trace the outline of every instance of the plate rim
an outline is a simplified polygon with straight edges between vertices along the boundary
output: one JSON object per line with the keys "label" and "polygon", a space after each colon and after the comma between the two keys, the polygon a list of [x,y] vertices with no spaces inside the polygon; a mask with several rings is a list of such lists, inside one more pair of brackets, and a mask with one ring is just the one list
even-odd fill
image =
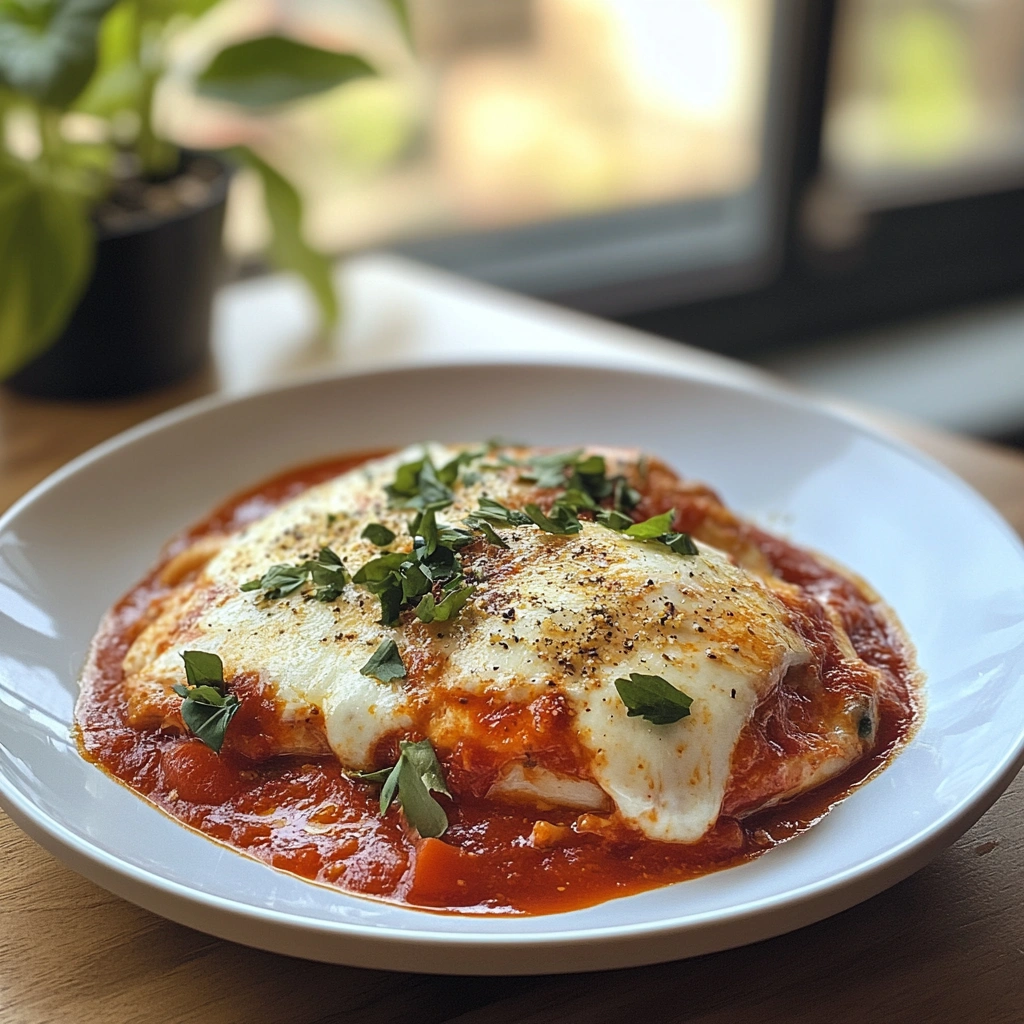
{"label": "plate rim", "polygon": [[[524,965],[533,954],[567,946],[610,950],[617,967],[656,962],[697,953],[614,956],[615,944],[637,939],[683,937],[713,925],[726,928],[748,922],[757,935],[702,946],[698,952],[710,952],[781,934],[839,912],[895,884],[917,870],[986,813],[1024,765],[1024,724],[1014,743],[964,799],[894,848],[824,878],[784,892],[719,909],[643,922],[516,934],[452,932],[327,920],[244,903],[192,888],[153,871],[127,863],[52,819],[0,772],[0,803],[19,827],[61,860],[66,852],[94,870],[73,869],[139,905],[200,930],[213,930],[157,903],[169,897],[180,908],[196,907],[244,921],[333,940],[321,958],[329,962],[381,967],[379,960],[335,948],[361,941],[372,954],[427,946],[439,950],[455,947],[461,955],[474,949],[480,956],[448,967],[407,962],[396,969],[465,974],[531,974],[604,969],[612,964]],[[734,379],[667,363],[663,371],[647,365],[631,368],[600,360],[557,359],[499,360],[462,358],[408,361],[399,366],[310,373],[258,391],[208,394],[149,418],[97,444],[49,474],[18,499],[0,517],[0,533],[49,490],[111,454],[177,424],[226,407],[264,399],[268,396],[368,377],[389,377],[427,370],[466,371],[569,371],[661,381],[666,377],[716,390],[751,395],[836,421],[909,459],[941,478],[973,503],[1024,558],[1024,543],[991,502],[939,461],[850,411],[766,376],[764,380]],[[265,949],[288,953],[287,944],[223,935]],[[491,957],[498,952],[527,955],[496,971]],[[122,891],[135,886],[154,892],[149,902]],[[772,928],[770,919],[787,911],[792,919],[784,928]],[[124,884],[112,889],[110,876]],[[820,906],[831,897],[829,910]]]}

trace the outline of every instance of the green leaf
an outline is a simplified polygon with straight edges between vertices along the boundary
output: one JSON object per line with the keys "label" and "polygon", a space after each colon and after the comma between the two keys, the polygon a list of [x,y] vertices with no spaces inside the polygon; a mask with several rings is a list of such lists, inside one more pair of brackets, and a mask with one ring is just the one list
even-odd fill
{"label": "green leaf", "polygon": [[97,61],[96,68],[86,87],[74,102],[74,109],[100,117],[108,118],[123,110],[139,111],[143,98],[147,77],[138,60],[138,10],[135,5],[122,3],[115,6],[103,20],[97,42]]}
{"label": "green leaf", "polygon": [[422,622],[429,623],[435,621],[447,621],[454,617],[466,603],[475,590],[472,585],[457,587],[446,594],[440,602],[436,602],[432,593],[428,593],[416,607],[416,615]]}
{"label": "green leaf", "polygon": [[641,499],[640,493],[629,484],[624,476],[612,477],[613,509],[622,512],[629,512],[638,505]]}
{"label": "green leaf", "polygon": [[182,718],[189,731],[218,754],[221,750],[228,726],[241,704],[234,694],[221,695],[209,687],[200,687],[190,693],[183,702],[181,708]]}
{"label": "green leaf", "polygon": [[527,504],[524,509],[525,513],[533,523],[546,532],[559,535],[567,535],[579,533],[581,529],[581,525],[577,517],[570,509],[556,504],[550,511],[550,515],[545,515],[536,504]]}
{"label": "green leaf", "polygon": [[246,582],[239,588],[244,591],[264,590],[263,598],[271,600],[286,596],[301,587],[308,577],[309,571],[307,564],[298,565],[276,564],[260,577]]}
{"label": "green leaf", "polygon": [[656,539],[665,544],[673,551],[678,554],[691,556],[699,554],[699,549],[688,533],[666,533]]}
{"label": "green leaf", "polygon": [[[417,508],[423,510],[430,508],[437,510],[449,506],[454,500],[454,494],[449,485],[441,479],[431,460],[426,456],[418,460],[402,464],[398,467],[394,481],[384,488],[392,507],[403,508]],[[452,484],[456,478],[450,474],[450,467],[454,464],[457,475],[458,459],[445,466],[443,471]]]}
{"label": "green leaf", "polygon": [[275,266],[297,273],[305,280],[319,307],[323,329],[329,329],[338,322],[339,306],[332,275],[332,260],[311,247],[305,240],[302,229],[303,211],[301,198],[295,188],[277,171],[247,147],[237,147],[231,152],[256,171],[262,181],[265,205],[273,232],[267,254]]}
{"label": "green leaf", "polygon": [[585,491],[574,488],[570,488],[557,498],[555,504],[569,508],[572,512],[577,512],[583,509],[593,511],[599,510],[599,506],[590,494]]}
{"label": "green leaf", "polygon": [[401,779],[401,768],[405,760],[404,755],[400,754],[398,761],[388,774],[384,782],[379,798],[380,815],[384,817],[398,792],[398,785]]}
{"label": "green leaf", "polygon": [[357,55],[326,50],[278,35],[267,35],[246,40],[227,47],[218,53],[197,79],[197,90],[201,95],[250,107],[279,105],[318,94],[356,79],[374,75],[376,71]]}
{"label": "green leaf", "polygon": [[493,499],[482,497],[479,501],[479,508],[472,513],[472,518],[489,522],[496,525],[513,526],[530,524],[531,518],[523,512],[510,509]]}
{"label": "green leaf", "polygon": [[181,653],[186,675],[187,682],[190,687],[207,686],[212,686],[222,692],[224,691],[223,664],[221,659],[217,654],[200,651],[189,650]]}
{"label": "green leaf", "polygon": [[418,486],[417,507],[426,509],[432,507],[436,509],[451,504],[455,497],[449,486],[440,479],[434,466],[430,459],[425,459],[418,477]]}
{"label": "green leaf", "polygon": [[624,531],[627,536],[643,540],[656,539],[670,530],[672,522],[675,517],[675,509],[666,512],[630,526]]}
{"label": "green leaf", "polygon": [[398,786],[402,808],[408,823],[424,838],[437,838],[444,834],[448,827],[447,817],[442,807],[430,794],[429,789],[416,769],[407,758],[401,762],[397,770],[398,776]]}
{"label": "green leaf", "polygon": [[526,465],[526,471],[520,478],[526,481],[536,483],[538,488],[549,489],[565,486],[568,472],[570,467],[574,466],[582,453],[583,449],[576,449],[570,452],[556,453],[534,457]]}
{"label": "green leaf", "polygon": [[410,552],[391,552],[378,556],[365,564],[353,575],[353,583],[362,584],[385,581],[391,574],[400,570],[403,564],[413,558]]}
{"label": "green leaf", "polygon": [[620,532],[624,531],[632,525],[633,521],[631,517],[617,510],[604,510],[596,514],[596,522],[610,529]]}
{"label": "green leaf", "polygon": [[94,252],[94,240],[85,197],[63,187],[32,166],[0,157],[0,351],[0,379],[6,378],[47,347],[59,333],[74,310],[91,275]]}
{"label": "green leaf", "polygon": [[490,544],[507,550],[509,546],[496,532],[492,526],[485,520],[471,516],[463,521],[472,529],[482,534]]}
{"label": "green leaf", "polygon": [[403,601],[401,588],[392,586],[382,590],[378,595],[381,606],[381,616],[379,623],[385,626],[394,625],[398,621]]}
{"label": "green leaf", "polygon": [[362,781],[374,782],[384,779],[380,797],[380,809],[383,817],[396,797],[401,805],[407,821],[424,838],[436,838],[443,834],[448,828],[447,816],[439,803],[430,796],[431,790],[450,796],[441,768],[429,740],[423,740],[416,743],[401,741],[399,758],[393,769],[351,776]]}
{"label": "green leaf", "polygon": [[406,670],[395,641],[389,638],[383,641],[365,665],[360,669],[360,673],[386,683],[406,676]]}
{"label": "green leaf", "polygon": [[437,549],[439,541],[435,510],[431,506],[415,519],[414,535],[422,540],[423,553],[421,557],[433,555]]}
{"label": "green leaf", "polygon": [[606,473],[606,463],[604,457],[599,455],[591,455],[585,459],[575,461],[574,466],[574,471],[583,476],[600,477],[604,477]]}
{"label": "green leaf", "polygon": [[101,22],[116,0],[8,0],[0,6],[0,83],[47,106],[66,108],[82,92],[92,76],[97,63],[97,43]]}
{"label": "green leaf", "polygon": [[308,560],[298,565],[280,564],[274,565],[261,577],[250,580],[240,586],[240,590],[247,592],[263,589],[263,599],[272,600],[286,596],[297,590],[310,578],[315,586],[313,597],[324,602],[336,599],[349,579],[340,557],[329,547],[322,547],[316,560]]}
{"label": "green leaf", "polygon": [[319,550],[318,559],[319,563],[325,566],[342,566],[342,559],[331,548],[324,546]]}
{"label": "green leaf", "polygon": [[391,10],[406,42],[411,48],[414,42],[411,21],[406,0],[383,0]]}
{"label": "green leaf", "polygon": [[383,547],[393,542],[395,538],[394,532],[379,523],[369,523],[363,530],[361,534],[362,538],[370,540],[373,544],[379,547]]}
{"label": "green leaf", "polygon": [[389,504],[396,505],[405,500],[419,494],[419,475],[426,459],[424,457],[414,461],[400,464],[397,468],[395,478],[390,485],[385,485],[385,491],[389,498]]}
{"label": "green leaf", "polygon": [[400,748],[408,760],[418,772],[424,783],[430,791],[439,792],[451,798],[451,794],[444,778],[442,769],[435,752],[429,740],[425,739],[417,742],[407,741],[400,741]]}
{"label": "green leaf", "polygon": [[190,650],[181,653],[188,685],[176,684],[172,687],[175,693],[184,698],[181,707],[182,719],[191,733],[216,752],[220,752],[228,725],[241,704],[235,695],[227,692],[223,676],[223,663],[218,655],[208,652]]}
{"label": "green leaf", "polygon": [[658,725],[672,724],[690,715],[691,698],[659,676],[631,673],[628,679],[622,678],[613,681],[617,691],[628,710],[628,717],[642,717],[653,724]]}

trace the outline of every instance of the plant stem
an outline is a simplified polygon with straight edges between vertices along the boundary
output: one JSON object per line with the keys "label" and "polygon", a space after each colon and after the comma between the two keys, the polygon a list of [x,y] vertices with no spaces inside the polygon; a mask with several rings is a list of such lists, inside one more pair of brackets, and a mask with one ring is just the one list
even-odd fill
{"label": "plant stem", "polygon": [[153,125],[153,105],[157,82],[163,70],[147,51],[146,26],[144,15],[144,4],[139,0],[133,5],[136,52],[137,63],[144,76],[139,102],[139,129],[135,148],[141,166],[140,171],[143,178],[159,177],[173,172],[177,164],[179,155],[176,147],[158,136]]}
{"label": "plant stem", "polygon": [[39,106],[37,110],[41,147],[41,157],[52,167],[59,163],[61,152],[64,146],[60,128],[61,115],[59,111],[47,107]]}

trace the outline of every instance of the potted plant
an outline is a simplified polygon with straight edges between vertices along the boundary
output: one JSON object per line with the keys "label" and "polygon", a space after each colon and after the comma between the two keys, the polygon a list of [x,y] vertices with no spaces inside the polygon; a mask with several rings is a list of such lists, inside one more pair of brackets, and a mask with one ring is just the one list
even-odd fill
{"label": "potted plant", "polygon": [[[153,120],[153,94],[168,65],[168,42],[187,21],[203,16],[219,0],[0,0],[0,376],[19,391],[52,397],[79,398],[128,394],[169,383],[195,372],[206,358],[211,300],[217,277],[229,167],[241,162],[260,175],[272,237],[268,253],[272,263],[303,275],[317,300],[325,328],[332,325],[339,312],[327,258],[304,242],[301,197],[280,173],[245,146],[222,153],[187,153],[161,136]],[[291,103],[376,72],[360,56],[323,49],[274,33],[240,41],[219,51],[195,79],[198,93],[252,110]],[[409,38],[405,0],[385,0]]]}

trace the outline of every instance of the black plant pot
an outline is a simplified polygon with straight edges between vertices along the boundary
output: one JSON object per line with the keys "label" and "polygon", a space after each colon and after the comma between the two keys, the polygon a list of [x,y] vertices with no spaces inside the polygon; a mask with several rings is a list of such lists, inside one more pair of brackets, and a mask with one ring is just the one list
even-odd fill
{"label": "black plant pot", "polygon": [[96,260],[92,279],[65,329],[53,345],[7,380],[7,385],[20,393],[40,397],[66,399],[94,399],[126,396],[167,385],[196,373],[208,360],[211,302],[220,275],[222,248],[221,240],[229,173],[223,163],[201,202],[168,216],[145,215],[123,231],[97,228]]}

